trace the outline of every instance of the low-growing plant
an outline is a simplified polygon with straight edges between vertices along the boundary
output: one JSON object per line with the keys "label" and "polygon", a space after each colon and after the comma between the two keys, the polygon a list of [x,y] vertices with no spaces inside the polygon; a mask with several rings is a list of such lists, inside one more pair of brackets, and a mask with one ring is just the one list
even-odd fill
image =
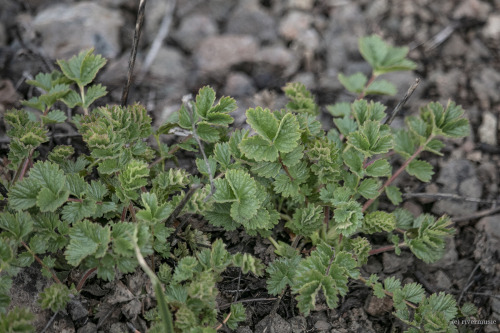
{"label": "low-growing plant", "polygon": [[[358,95],[354,102],[329,105],[335,127],[326,133],[318,119],[319,108],[310,92],[300,83],[287,84],[283,89],[290,102],[283,109],[251,108],[246,111],[248,129],[231,128],[236,101],[229,97],[217,98],[211,87],[201,87],[195,99],[185,98],[179,111],[155,131],[150,117],[142,105],[90,107],[93,102],[107,93],[103,86],[90,84],[106,61],[90,50],[58,63],[61,71],[38,75],[28,83],[43,90],[43,94],[23,103],[28,107],[40,111],[37,115],[27,109],[6,111],[5,116],[10,140],[9,167],[13,175],[10,181],[5,180],[7,208],[0,215],[0,326],[8,332],[31,332],[30,315],[22,309],[7,310],[13,277],[36,260],[42,268],[42,274],[55,282],[39,295],[41,306],[55,312],[63,310],[71,297],[79,292],[91,273],[96,272],[98,278],[111,281],[119,275],[134,272],[140,264],[153,282],[159,308],[145,313],[155,332],[216,332],[222,317],[225,325],[233,329],[246,317],[242,303],[234,303],[225,315],[217,310],[217,285],[228,266],[239,267],[244,274],[266,275],[269,294],[282,296],[289,287],[295,297],[298,309],[306,316],[314,310],[321,294],[329,308],[337,308],[340,297],[347,295],[349,280],[360,280],[372,289],[376,297],[393,299],[395,316],[405,324],[405,332],[453,332],[452,318],[474,315],[474,308],[469,303],[459,308],[452,296],[443,293],[428,295],[418,283],[403,284],[393,276],[382,281],[375,275],[362,277],[360,270],[370,255],[392,250],[397,254],[406,248],[425,262],[434,262],[443,255],[446,238],[455,232],[447,215],[437,218],[427,214],[416,217],[399,207],[391,212],[377,210],[376,203],[383,194],[397,207],[402,201],[401,191],[392,183],[403,171],[426,183],[432,179],[433,167],[419,157],[424,151],[440,155],[444,138],[461,138],[468,134],[469,126],[461,107],[452,102],[445,105],[431,103],[421,108],[420,113],[405,118],[405,129],[393,129],[388,125],[385,105],[364,99],[366,95],[396,94],[396,87],[379,76],[389,72],[415,69],[415,64],[406,58],[409,49],[389,46],[376,35],[360,39],[360,52],[374,69],[370,78],[361,73],[338,77],[346,89]],[[186,225],[183,215],[188,213],[201,215],[213,225],[228,231],[239,229],[254,237],[266,237],[274,246],[278,258],[267,266],[249,254],[230,254],[221,240],[210,241],[209,236]],[[55,108],[59,101],[71,108],[81,107],[84,113],[71,119],[89,150],[75,155],[74,147],[56,145],[43,160],[39,158],[38,147],[50,140],[49,126],[67,121],[65,113]],[[197,152],[197,175],[191,175],[185,169],[166,167],[169,160],[175,161],[177,151]],[[168,147],[161,138],[181,129],[187,135],[181,142]],[[68,287],[64,282],[69,270],[85,271],[78,286]],[[369,234],[386,233],[389,245],[373,250]],[[277,236],[273,227],[282,222],[289,234]],[[395,170],[390,160],[401,162]]]}

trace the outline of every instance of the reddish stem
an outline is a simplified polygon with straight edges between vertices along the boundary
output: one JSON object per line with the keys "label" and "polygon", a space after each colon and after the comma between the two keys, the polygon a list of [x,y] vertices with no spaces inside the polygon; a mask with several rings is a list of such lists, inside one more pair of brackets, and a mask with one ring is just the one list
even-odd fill
{"label": "reddish stem", "polygon": [[24,241],[21,241],[21,243],[26,249],[29,253],[33,255],[35,260],[43,267],[46,269],[51,273],[52,277],[56,283],[61,284],[63,283],[58,279],[58,278],[54,272],[53,273],[52,269],[47,266],[43,262],[29,247]]}
{"label": "reddish stem", "polygon": [[83,288],[83,287],[86,281],[90,276],[91,274],[97,270],[97,268],[92,268],[88,270],[87,270],[80,280],[76,288],[78,292],[79,291]]}

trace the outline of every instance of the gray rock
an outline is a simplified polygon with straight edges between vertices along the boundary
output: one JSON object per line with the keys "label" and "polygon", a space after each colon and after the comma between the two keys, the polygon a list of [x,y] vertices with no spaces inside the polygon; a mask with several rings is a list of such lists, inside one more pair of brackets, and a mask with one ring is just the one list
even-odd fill
{"label": "gray rock", "polygon": [[[97,331],[97,325],[91,322],[89,322],[84,326],[82,327],[77,330],[77,333],[96,333]],[[125,332],[127,331],[122,331]]]}
{"label": "gray rock", "polygon": [[120,29],[124,22],[119,12],[101,6],[94,2],[79,2],[74,4],[57,4],[49,7],[37,14],[33,21],[33,26],[41,35],[43,42],[43,47],[48,56],[55,58],[68,58],[76,54],[82,50],[94,47],[96,52],[108,58],[113,58],[117,56],[120,51],[120,45],[119,41]]}
{"label": "gray rock", "polygon": [[245,326],[243,327],[238,327],[238,330],[237,328],[236,333],[252,333],[252,331],[250,327],[249,326]]}
{"label": "gray rock", "polygon": [[130,330],[126,324],[124,323],[113,323],[110,328],[110,329],[109,333],[122,333],[129,332]]}
{"label": "gray rock", "polygon": [[435,271],[432,281],[433,286],[439,290],[445,291],[450,289],[452,282],[450,278],[446,273],[439,269],[436,273]]}
{"label": "gray rock", "polygon": [[275,46],[264,47],[257,53],[256,58],[257,63],[257,67],[256,71],[262,70],[276,74],[280,74],[285,77],[289,76],[296,72],[300,64],[298,57],[292,52],[283,46],[277,45],[273,45]]}
{"label": "gray rock", "polygon": [[[459,160],[452,160],[442,166],[437,179],[436,182],[441,185],[440,193],[452,193],[467,197],[480,198],[482,194],[482,186],[476,174],[476,168],[470,161],[461,159]],[[478,203],[472,202],[466,202],[450,200],[440,200],[433,205],[432,212],[438,215],[447,214],[453,216],[468,215],[477,210]]]}
{"label": "gray rock", "polygon": [[255,327],[255,332],[258,333],[272,332],[277,333],[292,333],[291,325],[280,316],[277,314],[273,316],[268,315],[258,323]]}
{"label": "gray rock", "polygon": [[73,298],[68,302],[67,309],[73,321],[79,321],[87,317],[89,312],[88,311],[83,305],[81,301],[79,299]]}
{"label": "gray rock", "polygon": [[498,39],[500,36],[500,14],[493,14],[488,17],[487,22],[483,29],[483,35],[487,38]]}
{"label": "gray rock", "polygon": [[312,15],[304,12],[293,10],[286,14],[284,18],[280,21],[279,32],[282,37],[287,40],[292,40],[297,39],[302,32],[308,29],[313,21]]}
{"label": "gray rock", "polygon": [[277,28],[276,23],[273,17],[253,2],[246,0],[232,13],[227,22],[226,33],[231,34],[246,34],[254,36],[260,40],[266,42],[274,41],[277,37]]}
{"label": "gray rock", "polygon": [[[471,50],[469,45],[457,34],[452,34],[448,40],[447,40],[443,46],[442,56],[453,57],[463,57],[463,55],[469,52],[475,52],[475,50]],[[464,76],[463,71],[462,72],[462,76]]]}
{"label": "gray rock", "polygon": [[303,10],[311,10],[313,6],[314,2],[314,0],[288,0],[286,6],[288,8],[295,8]]}
{"label": "gray rock", "polygon": [[299,82],[304,84],[308,90],[311,90],[316,88],[317,82],[313,73],[309,72],[301,72],[297,74],[289,81],[294,82]]}
{"label": "gray rock", "polygon": [[429,264],[429,267],[431,267],[435,269],[446,269],[450,268],[454,266],[458,260],[458,253],[456,249],[455,239],[452,237],[448,237],[446,243],[443,257],[434,263]]}
{"label": "gray rock", "polygon": [[322,332],[329,330],[331,327],[331,325],[326,321],[321,320],[314,323],[314,327],[317,331]]}
{"label": "gray rock", "polygon": [[184,60],[185,56],[178,50],[174,48],[170,47],[162,47],[159,51],[149,70],[150,75],[156,78],[169,80],[170,81],[184,81],[187,75],[187,67]]}
{"label": "gray rock", "polygon": [[393,306],[393,302],[392,298],[388,297],[384,297],[383,299],[379,299],[379,298],[373,295],[371,295],[367,300],[367,301],[364,308],[366,312],[370,315],[378,317],[386,314],[390,312]]}
{"label": "gray rock", "polygon": [[492,113],[488,111],[486,111],[482,114],[483,118],[482,123],[478,130],[479,138],[481,142],[495,146],[497,145],[498,117]]}
{"label": "gray rock", "polygon": [[220,77],[226,75],[231,66],[248,62],[254,62],[258,49],[258,42],[254,37],[247,35],[224,35],[222,36],[214,36],[204,39],[200,44],[195,54],[195,61],[201,74],[215,74]]}
{"label": "gray rock", "polygon": [[487,246],[494,252],[500,255],[500,213],[499,215],[495,215],[484,217],[476,224],[476,229],[483,231],[486,237]]}
{"label": "gray rock", "polygon": [[4,24],[0,23],[0,47],[5,46],[7,42],[7,33]]}
{"label": "gray rock", "polygon": [[[443,99],[452,98],[456,97],[459,89],[459,85],[465,85],[467,78],[463,75],[463,71],[459,69],[452,69],[448,72],[444,73],[439,70],[432,73],[429,78],[429,81],[434,82],[439,94]],[[421,87],[414,92],[423,91]]]}
{"label": "gray rock", "polygon": [[173,32],[172,37],[182,48],[189,51],[193,51],[201,41],[210,36],[212,36],[218,33],[217,25],[211,17],[201,14],[192,14],[192,15],[185,17],[181,22],[179,29]]}
{"label": "gray rock", "polygon": [[500,72],[497,71],[491,68],[483,68],[482,70],[477,72],[474,76],[471,81],[471,86],[474,92],[479,100],[480,107],[488,111],[491,107],[491,102],[496,103],[500,101],[500,96],[498,93],[498,88],[500,85]]}
{"label": "gray rock", "polygon": [[377,274],[383,271],[383,267],[379,260],[373,256],[371,256],[368,258],[368,262],[363,267],[366,272],[372,274]]}
{"label": "gray rock", "polygon": [[402,252],[400,256],[399,256],[394,253],[384,252],[383,255],[383,271],[388,274],[393,273],[398,271],[405,272],[409,266],[413,265],[414,257],[412,254],[406,252]]}
{"label": "gray rock", "polygon": [[238,72],[236,73],[232,73],[228,75],[224,89],[224,93],[229,96],[239,97],[242,96],[250,96],[254,94],[256,90],[250,77],[244,73]]}
{"label": "gray rock", "polygon": [[292,318],[289,321],[292,327],[292,333],[301,333],[306,331],[307,327],[307,322],[305,317],[301,316],[296,316]]}
{"label": "gray rock", "polygon": [[467,18],[471,18],[483,21],[487,19],[490,14],[492,10],[490,5],[484,1],[478,0],[465,0],[461,1],[454,11],[452,16],[454,19]]}

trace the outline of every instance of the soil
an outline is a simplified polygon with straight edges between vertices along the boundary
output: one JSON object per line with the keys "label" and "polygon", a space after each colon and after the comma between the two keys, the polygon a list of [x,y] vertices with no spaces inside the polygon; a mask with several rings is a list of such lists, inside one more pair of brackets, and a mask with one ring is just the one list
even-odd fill
{"label": "soil", "polygon": [[[498,118],[500,111],[500,0],[351,0],[240,0],[178,0],[175,7],[163,0],[148,0],[146,21],[138,55],[136,76],[128,99],[146,105],[157,127],[180,106],[182,96],[210,83],[219,93],[236,97],[238,106],[236,126],[244,122],[244,109],[264,104],[278,109],[285,103],[280,89],[287,81],[301,81],[317,95],[325,130],[333,124],[325,106],[340,101],[351,101],[356,97],[345,92],[336,78],[338,73],[352,74],[359,71],[369,74],[369,69],[357,50],[357,38],[373,33],[396,45],[410,47],[409,57],[419,65],[415,72],[390,74],[384,77],[397,85],[399,92],[395,97],[379,98],[392,109],[418,76],[422,82],[401,113],[407,115],[418,112],[419,107],[431,101],[446,102],[451,99],[462,105],[472,126],[471,134],[466,140],[448,140],[443,157],[424,155],[437,171],[430,183],[422,184],[404,176],[397,180],[406,193],[404,207],[415,213],[450,214],[458,231],[447,245],[445,256],[437,263],[425,264],[404,250],[400,257],[388,252],[372,256],[362,270],[364,276],[375,273],[381,277],[396,276],[405,283],[420,282],[429,293],[444,291],[455,295],[460,303],[473,302],[479,309],[478,319],[495,322],[489,325],[458,324],[460,329],[476,332],[500,332],[500,218],[498,214],[500,150],[498,146]],[[135,22],[137,0],[61,1],[37,0],[0,0],[0,118],[8,108],[21,107],[19,101],[38,94],[25,82],[41,71],[46,72],[56,67],[54,59],[68,57],[91,45],[108,58],[108,64],[96,80],[107,86],[110,93],[99,103],[118,103],[122,92]],[[366,286],[353,281],[338,309],[330,310],[320,304],[309,318],[302,317],[295,308],[295,299],[285,293],[275,317],[268,316],[274,303],[266,292],[265,280],[228,269],[220,283],[220,308],[236,298],[246,301],[247,319],[236,332],[400,332],[404,326],[393,317],[390,302],[377,300]],[[15,278],[11,305],[28,305],[36,315],[36,331],[55,332],[128,332],[132,326],[141,332],[147,331],[141,309],[151,306],[152,299],[136,297],[148,279],[139,271],[107,284],[90,277],[80,297],[68,306],[67,312],[54,316],[36,305],[37,294],[51,282],[39,275],[39,267],[33,265]],[[266,240],[250,238],[242,232],[223,233],[191,215],[195,226],[225,239],[231,252],[244,251],[268,261],[273,249]],[[55,127],[52,144],[73,144],[78,152],[86,149],[71,126]],[[0,176],[4,175],[8,143],[4,122],[0,119]],[[75,272],[66,279],[76,282],[82,272]],[[187,156],[179,160],[189,168],[193,161]],[[160,51],[151,52],[155,39],[159,40]],[[382,236],[373,240],[381,246],[387,243]],[[394,209],[387,203],[381,202],[383,208]],[[394,120],[393,127],[401,123],[401,118]],[[162,41],[160,31],[167,35]]]}

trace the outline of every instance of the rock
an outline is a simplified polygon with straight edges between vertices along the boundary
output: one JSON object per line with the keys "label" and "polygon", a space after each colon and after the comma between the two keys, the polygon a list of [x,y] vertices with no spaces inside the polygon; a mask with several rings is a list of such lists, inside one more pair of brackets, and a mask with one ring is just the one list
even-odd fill
{"label": "rock", "polygon": [[258,49],[258,42],[254,37],[247,35],[225,35],[221,36],[214,36],[204,39],[200,44],[195,54],[195,60],[199,71],[203,74],[207,73],[211,74],[215,74],[220,77],[226,75],[228,70],[234,65],[241,64],[245,62],[254,62]]}
{"label": "rock", "polygon": [[262,319],[260,322],[256,324],[255,328],[255,332],[258,333],[272,332],[277,333],[292,333],[291,326],[287,321],[285,321],[280,315],[276,314],[273,316],[269,315]]}
{"label": "rock", "polygon": [[153,77],[158,78],[162,80],[175,81],[184,81],[187,75],[187,67],[185,61],[185,56],[178,50],[174,48],[170,47],[161,47],[156,57],[149,68],[149,72]]}
{"label": "rock", "polygon": [[280,74],[285,77],[291,75],[296,72],[300,64],[298,59],[295,54],[283,46],[276,45],[274,46],[264,47],[257,53],[256,58],[257,65],[256,72],[263,71],[270,72],[274,74]]}
{"label": "rock", "polygon": [[366,272],[370,274],[377,274],[383,271],[383,267],[379,260],[373,256],[371,256],[368,258],[368,262],[363,267]]}
{"label": "rock", "polygon": [[[482,186],[476,174],[476,168],[470,161],[462,159],[457,160],[452,160],[442,166],[436,182],[441,185],[440,193],[448,193],[457,194],[461,196],[476,198],[480,198],[482,194]],[[447,214],[451,216],[460,216],[469,215],[477,210],[478,204],[474,202],[468,202],[453,200],[440,200],[432,207],[432,212],[437,215]]]}
{"label": "rock", "polygon": [[149,44],[153,41],[157,34],[159,28],[164,17],[166,13],[169,8],[169,2],[162,0],[149,0],[146,5],[145,12],[144,30],[142,36],[141,34],[141,39],[145,39]]}
{"label": "rock", "polygon": [[75,322],[85,322],[89,313],[87,309],[83,306],[82,302],[78,299],[74,298],[69,301],[67,305],[67,309],[70,315],[72,320]]}
{"label": "rock", "polygon": [[387,0],[376,0],[371,2],[366,11],[367,18],[374,20],[376,20],[385,14],[389,9],[390,8]]}
{"label": "rock", "polygon": [[7,40],[8,38],[6,30],[4,24],[0,23],[0,47],[5,46],[7,44]]}
{"label": "rock", "polygon": [[256,90],[250,77],[246,74],[239,72],[235,72],[237,73],[232,73],[228,75],[225,86],[224,90],[224,94],[231,96],[237,97],[244,96],[250,96],[254,94]]}
{"label": "rock", "polygon": [[[97,332],[97,325],[91,322],[89,322],[84,326],[82,327],[77,330],[77,333],[93,333]],[[124,332],[126,332],[125,330]]]}
{"label": "rock", "polygon": [[[439,70],[432,72],[430,76],[429,81],[434,82],[439,94],[443,99],[452,98],[456,97],[459,89],[459,85],[465,85],[467,78],[463,75],[463,71],[456,69],[452,69],[448,72],[444,73]],[[417,89],[418,91],[422,89]]]}
{"label": "rock", "polygon": [[392,298],[386,296],[382,300],[377,297],[373,295],[371,295],[367,300],[367,301],[364,308],[366,312],[370,315],[377,317],[384,315],[391,311],[391,310],[393,306],[393,302]]}
{"label": "rock", "polygon": [[486,237],[487,246],[497,253],[497,255],[500,254],[500,214],[495,215],[484,217],[476,224],[476,229],[483,231]]}
{"label": "rock", "polygon": [[113,323],[110,328],[110,329],[109,333],[119,333],[130,332],[130,328],[124,323]]}
{"label": "rock", "polygon": [[297,74],[289,81],[294,82],[299,82],[304,84],[308,90],[312,90],[316,88],[317,82],[313,73],[309,72],[301,72]]}
{"label": "rock", "polygon": [[249,326],[245,326],[243,327],[238,327],[238,330],[237,328],[236,333],[252,333],[252,331],[250,327]]}
{"label": "rock", "polygon": [[323,321],[321,320],[314,323],[314,328],[318,331],[320,332],[329,330],[331,327],[331,326],[327,321]]}
{"label": "rock", "polygon": [[498,121],[497,117],[492,113],[486,110],[483,114],[483,120],[481,125],[478,131],[480,142],[488,144],[495,146],[497,145],[497,141]]}
{"label": "rock", "polygon": [[458,253],[456,247],[455,239],[453,237],[449,237],[448,239],[447,237],[444,253],[442,258],[437,261],[428,265],[431,267],[435,269],[446,269],[450,268],[454,266],[458,260]]}
{"label": "rock", "polygon": [[413,265],[414,257],[412,254],[406,252],[402,252],[400,256],[399,256],[394,253],[384,252],[383,255],[383,269],[384,273],[390,274],[399,271],[405,272],[409,266]]}
{"label": "rock", "polygon": [[483,21],[487,19],[490,14],[492,10],[490,5],[484,1],[476,0],[465,0],[460,2],[460,3],[453,12],[452,17],[455,19],[470,18]]}
{"label": "rock", "polygon": [[[469,45],[464,41],[462,37],[457,34],[452,34],[448,40],[447,40],[443,46],[442,56],[451,57],[461,57],[469,52],[476,52],[475,50],[471,50]],[[464,76],[462,70],[462,78]]]}
{"label": "rock", "polygon": [[446,291],[450,289],[452,282],[448,275],[444,272],[442,270],[438,270],[434,275],[433,280],[432,278],[432,283],[435,288],[441,291]]}
{"label": "rock", "polygon": [[216,35],[218,31],[217,25],[211,17],[201,14],[192,14],[192,15],[185,17],[181,22],[179,29],[173,32],[172,37],[184,50],[192,51],[199,45],[201,41],[210,36]]}
{"label": "rock", "polygon": [[274,19],[270,14],[263,10],[254,2],[246,0],[242,2],[229,18],[227,24],[226,33],[231,34],[248,34],[257,37],[260,41],[269,42],[276,40],[277,36],[277,27]]}
{"label": "rock", "polygon": [[286,6],[288,8],[294,8],[304,10],[311,10],[313,6],[314,2],[313,0],[288,0]]}
{"label": "rock", "polygon": [[49,7],[37,14],[33,21],[33,26],[41,35],[43,42],[43,48],[49,57],[59,59],[64,58],[68,58],[78,53],[82,50],[94,47],[97,53],[108,58],[113,58],[117,56],[121,48],[119,43],[120,29],[124,22],[119,12],[105,8],[94,2],[79,2],[74,4],[57,4]]}
{"label": "rock", "polygon": [[498,39],[500,36],[500,14],[491,14],[488,18],[486,24],[483,29],[483,35],[487,38]]}
{"label": "rock", "polygon": [[491,68],[484,68],[471,78],[471,86],[480,102],[480,107],[488,111],[491,107],[491,102],[495,103],[500,102],[500,96],[498,93],[498,88],[500,85],[500,72],[497,71]]}
{"label": "rock", "polygon": [[301,316],[295,316],[289,320],[292,329],[292,333],[301,333],[306,331],[307,327],[307,322],[305,317]]}
{"label": "rock", "polygon": [[293,40],[298,38],[301,33],[309,28],[313,20],[312,15],[304,12],[293,10],[286,14],[285,16],[281,21],[279,28],[279,32],[282,37],[287,40]]}

